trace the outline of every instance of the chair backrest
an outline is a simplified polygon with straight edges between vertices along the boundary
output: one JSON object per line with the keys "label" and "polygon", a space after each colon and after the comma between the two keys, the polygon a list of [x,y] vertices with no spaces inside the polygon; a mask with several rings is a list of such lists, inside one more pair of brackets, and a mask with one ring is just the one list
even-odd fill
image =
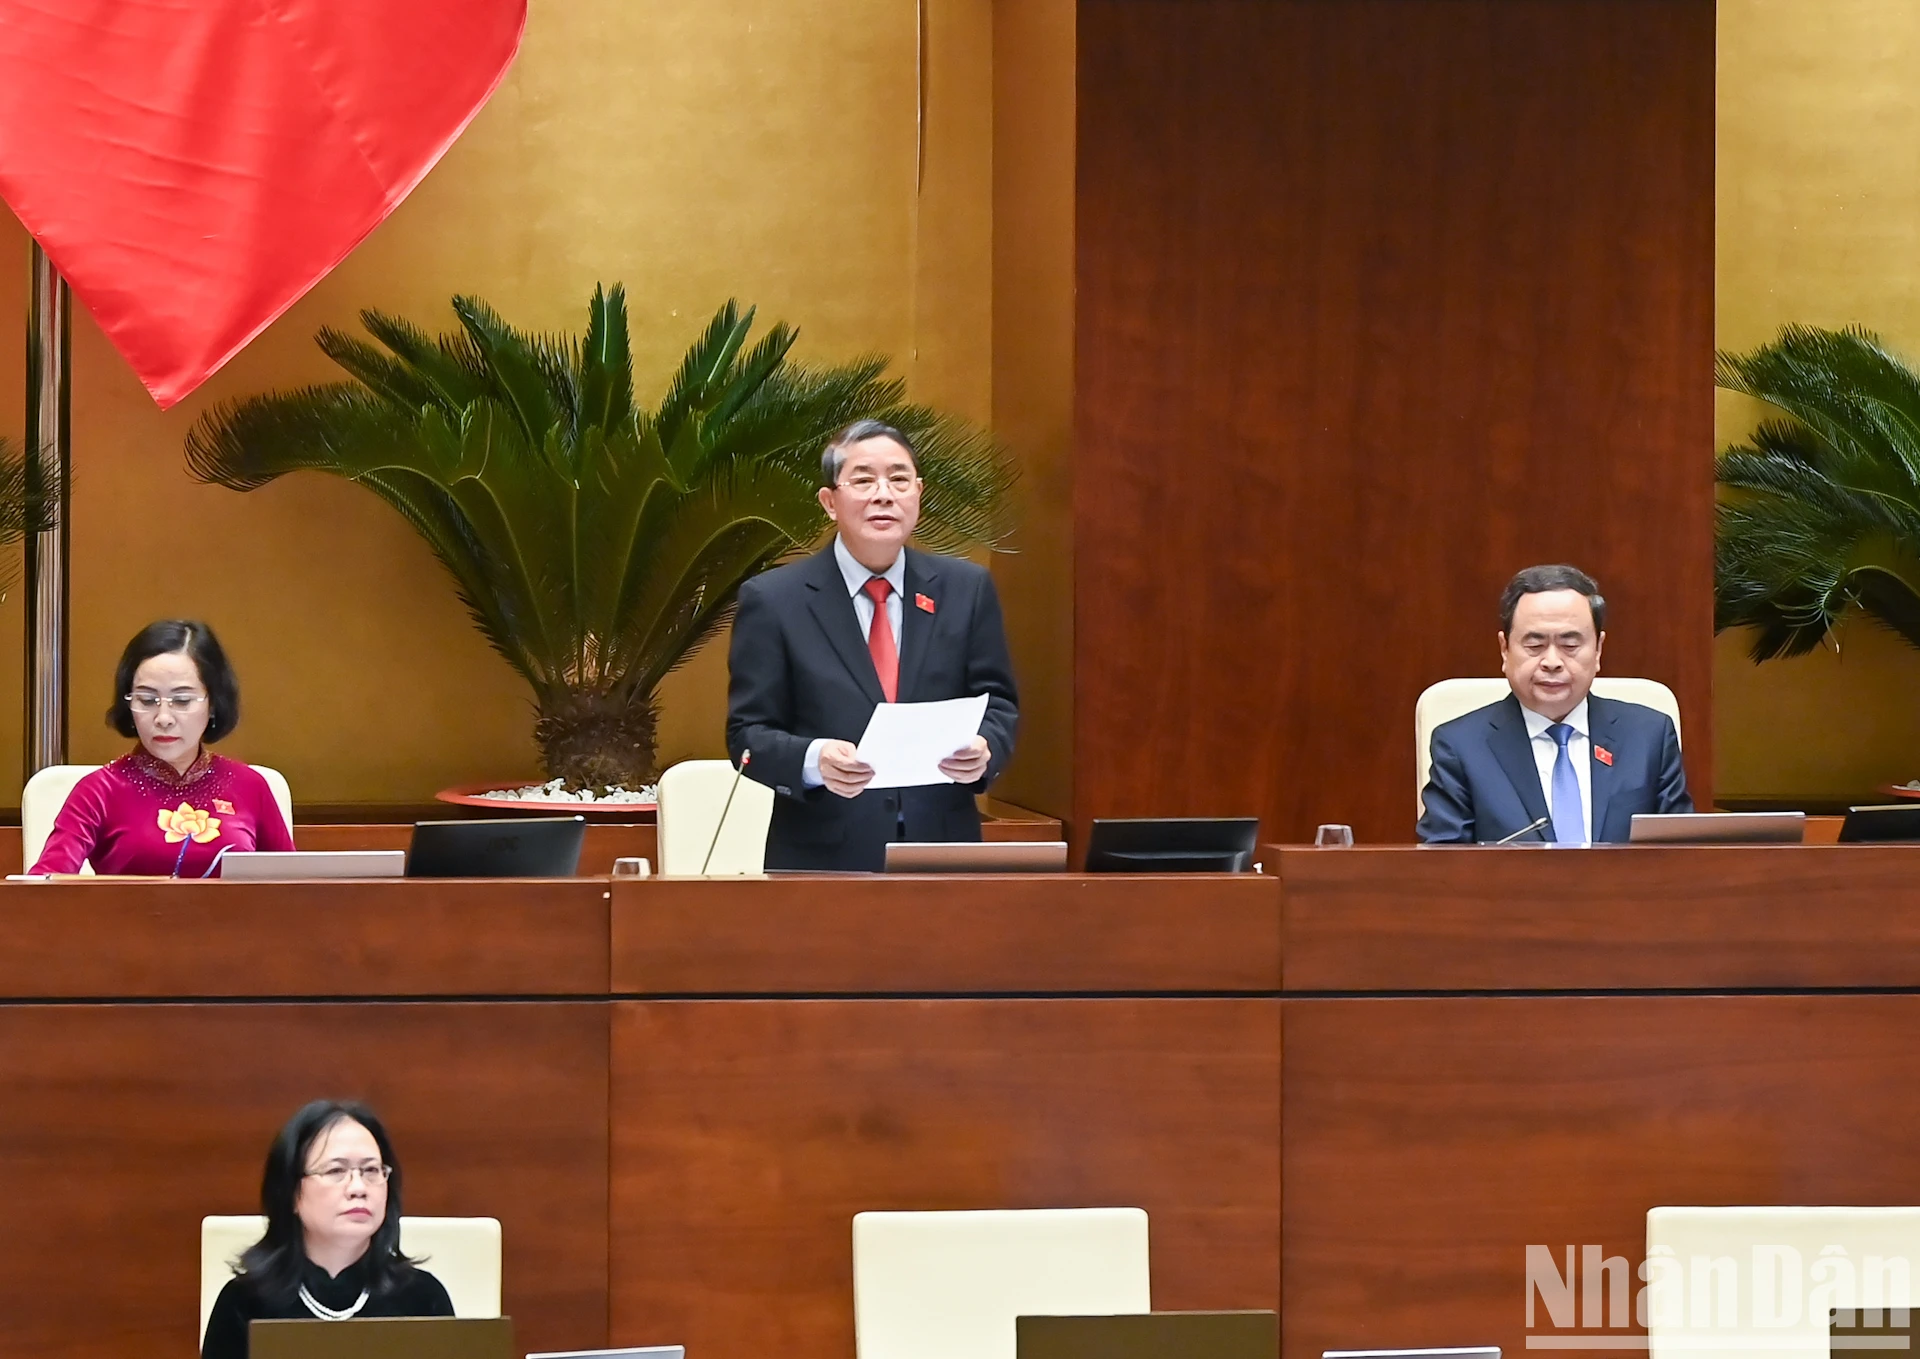
{"label": "chair backrest", "polygon": [[[27,781],[22,790],[21,801],[23,871],[30,869],[40,856],[58,815],[75,786],[82,778],[100,767],[96,765],[54,765],[37,770]],[[81,873],[92,873],[91,866],[83,863]]]}
{"label": "chair backrest", "polygon": [[660,872],[664,875],[699,875],[704,870],[713,877],[762,873],[774,797],[770,787],[738,774],[727,760],[696,760],[677,763],[662,774],[658,786],[657,839]]}
{"label": "chair backrest", "polygon": [[[401,1219],[400,1250],[406,1255],[416,1259],[446,1287],[457,1316],[465,1318],[500,1317],[502,1243],[498,1219],[406,1216]],[[201,1252],[199,1333],[203,1340],[208,1317],[221,1290],[233,1274],[232,1266],[241,1253],[261,1238],[267,1222],[260,1215],[205,1216],[201,1225]]]}
{"label": "chair backrest", "polygon": [[1150,1312],[1147,1213],[1136,1208],[865,1213],[853,1218],[854,1305],[858,1359],[1016,1359],[1015,1317],[1022,1315],[1104,1315]]}
{"label": "chair backrest", "polygon": [[[31,868],[42,852],[60,811],[80,779],[101,767],[97,765],[57,765],[40,769],[26,782],[21,795],[23,871]],[[287,780],[280,772],[269,767],[254,765],[254,769],[267,783],[291,835],[293,821],[292,798]],[[94,872],[89,864],[82,864],[81,873],[88,874]]]}
{"label": "chair backrest", "polygon": [[[1658,1207],[1647,1216],[1647,1328],[1651,1359],[1736,1359],[1764,1352],[1771,1359],[1825,1359],[1829,1352],[1827,1307],[1911,1307],[1914,1263],[1920,1261],[1920,1207]],[[1631,1262],[1622,1273],[1626,1312],[1631,1316],[1639,1284]],[[1581,1315],[1578,1330],[1593,1332],[1593,1320]]]}
{"label": "chair backrest", "polygon": [[[1512,691],[1505,677],[1445,679],[1427,688],[1416,701],[1416,816],[1424,814],[1423,794],[1430,770],[1432,733],[1437,726],[1503,699]],[[1661,682],[1641,678],[1598,676],[1591,691],[1602,698],[1639,704],[1667,714],[1674,723],[1677,739],[1681,729],[1680,709],[1674,693]]]}

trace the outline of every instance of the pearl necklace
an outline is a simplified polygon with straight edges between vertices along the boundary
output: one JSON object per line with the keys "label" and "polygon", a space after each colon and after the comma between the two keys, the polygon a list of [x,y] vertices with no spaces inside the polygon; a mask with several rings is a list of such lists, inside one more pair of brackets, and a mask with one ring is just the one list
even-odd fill
{"label": "pearl necklace", "polygon": [[363,1288],[357,1300],[347,1309],[335,1309],[327,1307],[316,1300],[304,1284],[299,1291],[299,1298],[314,1317],[326,1321],[340,1321],[352,1318],[369,1302],[369,1291]]}

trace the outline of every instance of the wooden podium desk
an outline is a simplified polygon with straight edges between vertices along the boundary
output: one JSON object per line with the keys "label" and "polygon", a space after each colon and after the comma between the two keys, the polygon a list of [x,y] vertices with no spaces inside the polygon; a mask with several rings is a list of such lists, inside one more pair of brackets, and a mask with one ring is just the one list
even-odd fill
{"label": "wooden podium desk", "polygon": [[1646,1208],[1662,1202],[1920,1202],[1920,854],[1906,848],[1550,850],[1267,849],[1265,878],[787,878],[747,880],[5,885],[0,900],[0,1354],[191,1355],[199,1217],[251,1207],[267,1138],[295,1105],[317,1094],[363,1095],[384,1112],[401,1143],[410,1212],[496,1215],[505,1224],[505,1299],[526,1349],[682,1341],[702,1358],[851,1355],[850,1216],[863,1209],[1139,1204],[1152,1216],[1154,1304],[1162,1309],[1281,1307],[1288,1359],[1339,1346],[1525,1343],[1524,1248],[1596,1245],[1638,1264]]}
{"label": "wooden podium desk", "polygon": [[266,1143],[291,1110],[315,1095],[365,1096],[389,1120],[404,1160],[408,1212],[497,1215],[504,1225],[504,1299],[526,1350],[682,1341],[697,1355],[843,1359],[852,1352],[850,1218],[860,1209],[1142,1204],[1153,1214],[1161,1301],[1279,1301],[1279,884],[1272,878],[1140,879],[1041,877],[481,882],[5,884],[0,903],[0,1356],[192,1355],[201,1216],[253,1208]]}
{"label": "wooden podium desk", "polygon": [[1642,1262],[1647,1209],[1660,1204],[1912,1204],[1920,1199],[1920,847],[1818,846],[1315,850],[1267,852],[1283,883],[1284,1353],[1297,1359],[1328,1349],[1498,1343],[1511,1356],[1538,1339],[1562,1339],[1541,1306],[1527,1331],[1525,1247],[1543,1244],[1562,1265],[1569,1247]]}

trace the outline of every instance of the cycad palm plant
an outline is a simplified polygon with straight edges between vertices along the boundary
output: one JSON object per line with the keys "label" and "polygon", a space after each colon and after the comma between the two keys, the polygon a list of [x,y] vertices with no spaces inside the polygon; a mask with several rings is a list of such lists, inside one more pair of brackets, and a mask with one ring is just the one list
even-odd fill
{"label": "cycad palm plant", "polygon": [[585,337],[535,336],[513,329],[477,298],[453,299],[461,330],[434,338],[401,319],[368,310],[360,319],[381,347],[330,329],[317,342],[355,381],[247,399],[205,414],[187,436],[187,465],[199,480],[250,491],[294,470],[322,471],[360,483],[394,507],[426,538],[486,638],[535,690],[537,738],[548,774],[576,788],[638,787],[656,776],[656,691],[663,678],[723,626],[744,581],[782,557],[818,542],[827,524],[816,500],[820,447],[831,432],[858,417],[880,417],[916,438],[926,484],[920,540],[940,551],[1000,542],[1012,469],[986,435],[906,399],[880,357],[818,370],[788,362],[797,332],[781,323],[748,348],[754,313],[729,301],[690,349],[656,410],[636,407],[623,289],[595,290]]}
{"label": "cycad palm plant", "polygon": [[1806,653],[1827,640],[1843,617],[1856,610],[1920,648],[1920,376],[1870,332],[1789,326],[1775,341],[1746,354],[1721,353],[1715,370],[1718,386],[1763,400],[1784,414],[1761,423],[1745,442],[1721,451],[1717,474],[1722,490],[1716,530],[1716,629],[1754,628],[1753,660]]}

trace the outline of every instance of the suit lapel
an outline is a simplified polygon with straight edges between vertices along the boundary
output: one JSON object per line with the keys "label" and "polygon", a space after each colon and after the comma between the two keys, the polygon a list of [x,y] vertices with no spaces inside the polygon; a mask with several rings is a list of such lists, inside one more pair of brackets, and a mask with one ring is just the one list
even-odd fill
{"label": "suit lapel", "polygon": [[1603,748],[1617,759],[1614,725],[1617,712],[1607,700],[1590,695],[1588,700],[1592,839],[1596,843],[1605,842],[1605,817],[1608,809],[1614,775],[1613,767],[1599,758],[1598,753]]}
{"label": "suit lapel", "polygon": [[810,559],[806,581],[809,591],[809,608],[828,640],[862,690],[876,705],[885,701],[867,644],[862,637],[858,619],[830,543],[827,548]]}
{"label": "suit lapel", "polygon": [[[1523,715],[1518,700],[1510,695],[1500,706],[1500,711],[1493,720],[1488,742],[1493,754],[1515,789],[1530,820],[1536,820],[1549,815],[1545,797]],[[1550,837],[1550,824],[1542,830]]]}
{"label": "suit lapel", "polygon": [[907,553],[902,604],[902,631],[898,695],[901,702],[911,701],[916,691],[917,680],[922,670],[935,620],[935,614],[918,606],[918,598],[924,594],[936,608],[940,599],[936,583],[940,573],[935,559],[909,549]]}

